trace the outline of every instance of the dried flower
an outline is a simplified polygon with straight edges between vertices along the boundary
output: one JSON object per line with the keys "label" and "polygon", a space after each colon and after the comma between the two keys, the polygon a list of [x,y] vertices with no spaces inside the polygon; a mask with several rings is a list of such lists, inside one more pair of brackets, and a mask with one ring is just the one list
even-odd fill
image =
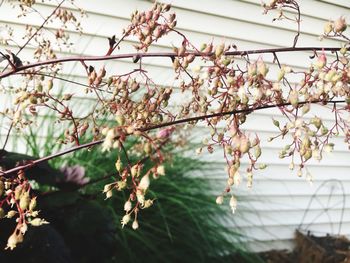
{"label": "dried flower", "polygon": [[334,22],[334,31],[337,33],[341,33],[345,31],[347,27],[346,21],[344,17],[342,16],[340,17],[336,20]]}

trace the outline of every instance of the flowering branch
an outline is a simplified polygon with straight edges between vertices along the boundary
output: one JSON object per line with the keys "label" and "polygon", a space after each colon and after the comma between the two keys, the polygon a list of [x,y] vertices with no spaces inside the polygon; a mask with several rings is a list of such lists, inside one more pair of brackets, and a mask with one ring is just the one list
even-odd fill
{"label": "flowering branch", "polygon": [[[139,59],[149,57],[164,57],[173,58],[178,56],[178,54],[173,52],[137,52],[139,53],[119,54],[115,55],[93,56],[75,56],[50,60],[42,61],[16,67],[11,70],[4,72],[0,74],[0,79],[8,77],[16,73],[30,69],[42,66],[53,65],[61,63],[71,62],[102,61],[115,60],[129,58],[133,58],[137,57]],[[333,52],[340,51],[342,48],[328,47],[287,47],[285,48],[259,49],[253,50],[234,51],[230,51],[223,53],[223,55],[230,56],[241,56],[253,54],[275,53],[290,52],[297,52],[310,51],[314,52],[319,51],[329,51]],[[187,52],[178,57],[185,57],[189,55],[192,55],[196,57],[212,57],[216,52],[210,52],[206,53],[202,52]],[[28,74],[32,74],[29,71]]]}
{"label": "flowering branch", "polygon": [[[312,158],[321,160],[324,152],[333,150],[334,144],[330,141],[332,137],[344,134],[346,143],[350,143],[350,125],[345,115],[350,111],[350,90],[349,37],[345,35],[346,23],[343,17],[326,23],[322,37],[340,39],[346,43],[340,47],[296,47],[300,34],[300,8],[296,0],[273,0],[264,6],[266,12],[273,9],[279,10],[278,19],[286,19],[297,23],[297,30],[291,47],[263,49],[240,50],[233,44],[207,42],[198,47],[190,42],[186,35],[176,29],[176,14],[171,12],[171,5],[155,3],[150,10],[132,13],[130,25],[124,29],[122,36],[118,41],[114,35],[108,39],[104,56],[77,56],[57,58],[51,43],[67,47],[69,37],[63,28],[70,22],[80,31],[80,24],[72,12],[59,6],[54,11],[51,18],[62,22],[64,26],[55,32],[55,41],[44,36],[44,30],[28,29],[27,43],[39,41],[33,56],[36,62],[23,61],[9,50],[10,55],[3,55],[2,61],[10,62],[11,68],[0,73],[0,80],[12,76],[22,79],[22,86],[15,88],[15,99],[12,106],[3,110],[2,115],[11,120],[10,129],[24,130],[34,122],[40,110],[45,109],[54,113],[57,123],[62,129],[62,136],[59,143],[75,146],[54,154],[25,163],[0,173],[0,191],[2,182],[4,187],[0,195],[0,208],[8,209],[15,204],[18,225],[7,247],[11,248],[22,241],[25,227],[36,215],[35,211],[28,207],[30,188],[24,172],[38,164],[69,153],[101,144],[103,151],[115,150],[125,155],[127,164],[123,164],[119,157],[115,164],[117,175],[114,182],[105,185],[103,191],[108,199],[116,191],[127,191],[127,199],[124,206],[125,214],[121,223],[125,227],[134,215],[133,229],[138,228],[137,216],[140,210],[150,207],[154,201],[146,198],[151,179],[165,174],[161,145],[166,141],[182,143],[187,135],[184,130],[174,128],[180,124],[195,124],[201,120],[207,124],[209,132],[196,153],[200,154],[205,148],[210,154],[218,148],[222,148],[227,166],[227,184],[215,201],[220,205],[229,194],[232,212],[236,211],[237,201],[232,193],[232,186],[241,184],[242,160],[248,161],[244,173],[247,178],[247,187],[252,187],[254,171],[267,168],[265,164],[259,162],[262,151],[258,133],[253,136],[241,127],[249,120],[250,113],[269,108],[278,108],[284,117],[282,121],[272,120],[273,125],[277,128],[277,134],[267,140],[271,141],[280,138],[288,142],[280,151],[279,158],[290,158],[290,169],[298,168],[297,176],[303,176],[307,162]],[[173,87],[159,85],[144,66],[144,58],[166,58],[172,63],[174,78]],[[81,98],[73,93],[61,93],[57,86],[58,79],[80,87],[95,100],[84,115],[76,113],[75,100]],[[312,52],[310,64],[300,71],[280,63],[278,53]],[[80,62],[86,74],[86,83],[69,80],[59,75],[62,63]],[[115,68],[96,67],[86,62],[116,60],[130,58],[138,67],[125,73],[118,72]],[[168,34],[175,34],[182,43],[171,52],[148,52],[149,48],[162,37]],[[320,117],[313,113],[311,108],[313,104],[321,105],[331,110],[334,117],[334,125],[328,128]],[[114,54],[127,37],[137,38],[134,53]],[[278,73],[272,77],[268,66],[263,59],[263,54],[271,54]],[[131,150],[123,147],[129,135],[137,139]],[[132,151],[140,156],[140,161],[132,164],[128,157]],[[144,156],[152,156],[152,167],[144,166]],[[295,19],[283,13],[286,8],[298,13]],[[92,142],[80,144],[80,140],[87,134],[92,136]],[[26,1],[27,5],[21,4],[22,9],[31,8],[33,1]],[[260,54],[256,62],[250,58],[253,54]],[[3,92],[13,92],[10,87],[4,87]],[[327,51],[336,54],[327,58]],[[290,75],[296,77],[293,84],[290,79]],[[22,207],[18,202],[23,196]],[[16,196],[16,188],[22,191]],[[46,223],[40,219],[36,224]],[[8,141],[9,132],[4,144]],[[334,104],[330,108],[326,104]]]}

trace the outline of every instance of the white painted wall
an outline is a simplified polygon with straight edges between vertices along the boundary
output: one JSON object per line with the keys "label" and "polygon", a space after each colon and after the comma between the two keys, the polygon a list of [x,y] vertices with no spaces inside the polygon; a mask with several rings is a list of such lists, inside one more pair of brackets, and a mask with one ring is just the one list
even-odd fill
{"label": "white painted wall", "polygon": [[[350,236],[350,171],[349,152],[341,137],[335,139],[336,144],[335,151],[320,163],[314,162],[309,165],[309,171],[315,177],[312,185],[303,178],[298,178],[294,172],[289,172],[287,161],[278,159],[278,151],[282,146],[281,142],[266,143],[267,138],[277,133],[270,118],[277,112],[272,109],[253,114],[244,128],[252,133],[258,132],[263,140],[263,160],[269,167],[255,177],[254,188],[249,191],[243,186],[236,190],[240,200],[238,214],[233,216],[231,221],[227,223],[229,227],[237,227],[247,235],[251,248],[258,250],[289,247],[295,229],[303,222],[303,227],[321,234],[329,233],[337,234],[341,223],[340,233]],[[273,15],[263,15],[259,0],[175,0],[171,1],[178,16],[178,29],[186,34],[194,44],[200,44],[214,38],[216,42],[235,43],[241,50],[261,48],[286,47],[292,44],[296,25],[286,21],[272,22]],[[87,11],[88,19],[84,19],[82,25],[85,33],[81,36],[72,32],[72,41],[77,43],[72,54],[104,55],[107,45],[106,38],[114,34],[120,35],[122,28],[127,25],[129,16],[135,8],[141,10],[148,9],[151,4],[149,1],[134,0],[77,0],[76,4]],[[341,46],[338,42],[331,40],[318,41],[318,36],[322,32],[324,23],[329,19],[334,19],[343,14],[350,20],[350,2],[346,0],[333,0],[323,1],[307,0],[301,1],[302,23],[299,46]],[[172,69],[167,60],[147,59],[147,68],[156,78],[157,83],[172,85]],[[25,24],[40,25],[41,21],[30,16],[21,20],[16,18],[8,5],[4,4],[0,7],[0,26],[10,24],[20,33]],[[294,68],[303,69],[309,62],[308,53],[302,52],[297,54],[284,54],[280,56],[281,63],[290,65]],[[66,84],[65,89],[81,95],[81,99],[75,101],[77,109],[86,111],[91,103],[80,89]],[[156,44],[153,50],[165,51],[170,49],[171,44],[178,44],[179,40],[170,35]],[[64,66],[64,72],[77,80],[82,80],[83,69],[71,64]],[[225,185],[225,174],[223,168],[214,174],[206,176],[220,189]],[[108,62],[108,67],[115,67],[124,71],[134,67],[131,61]],[[213,155],[203,157],[221,163],[224,169],[223,159],[220,152]],[[313,195],[322,184],[325,184],[311,204],[304,220],[303,215]],[[10,100],[9,95],[0,94],[0,107],[4,107]],[[8,122],[2,121],[0,142],[4,141],[4,134],[8,126]],[[132,52],[132,43],[129,39],[120,52]],[[318,108],[315,110],[331,122],[332,116]],[[45,13],[50,12],[52,5],[40,5],[40,10]],[[276,69],[275,65],[270,64],[271,79]],[[20,151],[24,151],[23,145],[12,145]],[[30,57],[30,48],[21,55]],[[38,127],[38,135],[45,136],[43,130]],[[271,57],[264,55],[264,59],[272,61]],[[198,133],[205,133],[204,127]],[[333,179],[329,184],[324,182]],[[342,217],[343,205],[345,209]],[[15,80],[11,79],[13,85]]]}

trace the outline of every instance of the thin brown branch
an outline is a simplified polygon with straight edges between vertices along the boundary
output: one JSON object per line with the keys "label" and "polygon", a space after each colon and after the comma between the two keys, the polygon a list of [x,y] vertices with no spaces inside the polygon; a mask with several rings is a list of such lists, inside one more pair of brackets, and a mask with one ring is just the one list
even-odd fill
{"label": "thin brown branch", "polygon": [[[20,72],[29,69],[37,67],[51,65],[59,63],[71,62],[76,61],[103,61],[130,58],[137,56],[141,58],[146,57],[167,57],[171,58],[177,56],[177,54],[173,52],[152,52],[148,53],[144,52],[145,53],[133,53],[112,55],[102,56],[76,56],[68,57],[36,62],[12,69],[0,74],[0,79],[7,77],[17,72]],[[254,50],[232,51],[225,52],[225,55],[234,56],[238,55],[242,56],[250,54],[276,53],[287,52],[315,51],[330,51],[332,52],[340,50],[340,48],[330,47],[289,47],[285,48],[261,49]],[[184,54],[185,57],[189,54],[193,54],[197,57],[203,56],[206,57],[210,57],[214,55],[214,52],[207,53],[199,52],[189,52]]]}
{"label": "thin brown branch", "polygon": [[[43,22],[37,29],[28,39],[20,48],[16,53],[16,56],[20,55],[19,54],[29,43],[38,33],[45,25],[49,20],[56,12],[56,10],[60,8],[60,7],[65,1],[66,0],[62,0],[56,7],[52,12]],[[3,70],[3,72],[8,68],[8,64]]]}
{"label": "thin brown branch", "polygon": [[[203,120],[211,118],[242,113],[247,113],[256,111],[270,108],[290,106],[292,104],[288,102],[284,103],[270,105],[266,105],[258,107],[252,107],[245,109],[216,113],[211,114],[181,119],[144,128],[139,129],[139,131],[144,132],[165,127],[174,125]],[[65,150],[42,158],[35,160],[27,164],[21,165],[11,169],[5,171],[1,171],[0,173],[3,177],[13,173],[18,172],[22,170],[28,169],[38,164],[69,153],[82,149],[87,148],[103,143],[105,141],[102,139],[95,141],[84,144],[79,145]],[[319,100],[309,101],[299,102],[298,105],[324,103],[343,103],[346,101],[344,100],[325,101]],[[129,133],[125,135],[130,135]]]}

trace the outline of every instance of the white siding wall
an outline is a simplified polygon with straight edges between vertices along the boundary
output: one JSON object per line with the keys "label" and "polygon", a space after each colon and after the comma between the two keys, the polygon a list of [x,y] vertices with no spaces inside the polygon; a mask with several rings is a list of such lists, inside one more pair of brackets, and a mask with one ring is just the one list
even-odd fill
{"label": "white siding wall", "polygon": [[[255,183],[253,189],[249,191],[243,186],[237,189],[237,194],[242,200],[239,204],[239,213],[233,217],[234,222],[227,222],[228,227],[239,227],[249,238],[251,247],[257,250],[272,248],[281,248],[290,246],[294,231],[301,224],[318,233],[337,233],[341,223],[341,234],[350,235],[350,201],[344,202],[344,194],[348,197],[350,193],[350,171],[349,152],[341,137],[335,139],[336,145],[335,152],[320,163],[312,162],[308,169],[315,179],[311,186],[304,178],[299,178],[288,169],[288,162],[278,159],[278,152],[283,143],[279,142],[267,143],[266,139],[276,133],[271,118],[275,111],[267,110],[252,115],[245,127],[248,131],[260,133],[264,146],[262,159],[270,166],[255,177]],[[171,0],[178,17],[178,29],[186,34],[193,43],[198,45],[213,38],[218,42],[235,43],[241,50],[272,47],[284,47],[292,45],[296,24],[285,21],[271,23],[273,15],[263,15],[259,0]],[[93,55],[105,53],[107,44],[106,38],[114,34],[120,35],[122,28],[127,25],[129,16],[135,8],[142,10],[148,9],[151,4],[149,1],[130,0],[77,0],[76,4],[87,11],[88,19],[84,19],[82,25],[85,33],[81,36],[72,32],[72,41],[77,42],[73,53]],[[346,15],[350,20],[350,3],[346,0],[319,1],[301,1],[302,19],[301,35],[298,46],[339,46],[340,44],[332,40],[319,41],[318,36],[322,32],[324,23],[329,19],[334,19],[341,15]],[[156,78],[157,83],[172,85],[172,70],[167,60],[147,59],[147,68]],[[40,25],[41,20],[28,17],[19,21],[7,5],[3,4],[0,8],[1,25],[10,23],[19,33],[23,28],[24,23]],[[281,63],[290,65],[295,68],[303,69],[309,62],[307,53],[285,54],[280,56]],[[66,85],[65,89],[81,94],[81,100],[75,102],[78,108],[85,111],[91,104],[79,87]],[[170,50],[170,45],[180,43],[174,36],[169,36],[157,43],[153,50]],[[219,187],[225,187],[225,174],[222,168],[207,178]],[[115,67],[123,71],[135,67],[129,60],[120,62],[107,62],[110,67]],[[73,72],[73,77],[77,80],[81,79],[83,72],[72,64],[63,66],[66,74]],[[323,186],[310,206],[306,216],[303,220],[304,213],[312,196],[321,184],[330,179],[335,179]],[[202,157],[220,162],[224,165],[221,153]],[[129,45],[124,45],[121,52],[132,52],[132,41],[128,41]],[[4,133],[8,127],[6,121],[1,126],[1,140],[4,140]],[[39,7],[45,13],[49,13],[52,7],[50,4]],[[9,101],[9,96],[1,95],[1,105],[6,105]],[[330,122],[333,117],[326,112],[320,111]],[[277,66],[271,64],[272,79]],[[18,145],[17,150],[24,151],[23,145]],[[38,133],[42,136],[46,136],[39,128]],[[267,54],[264,59],[273,60]],[[346,207],[342,216],[343,206]],[[198,132],[203,135],[203,129]],[[27,51],[22,56],[26,57]]]}

